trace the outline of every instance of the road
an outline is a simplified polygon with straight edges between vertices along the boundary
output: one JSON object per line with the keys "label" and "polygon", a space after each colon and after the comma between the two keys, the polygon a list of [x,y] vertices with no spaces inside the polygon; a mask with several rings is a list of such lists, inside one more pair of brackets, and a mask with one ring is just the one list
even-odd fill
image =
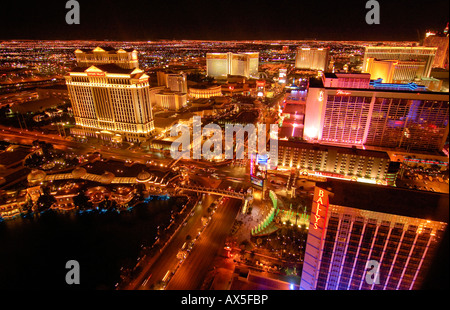
{"label": "road", "polygon": [[117,158],[123,160],[127,160],[127,159],[145,164],[148,160],[152,160],[160,164],[168,165],[172,160],[171,158],[167,159],[161,154],[155,154],[151,152],[135,151],[131,151],[127,149],[114,148],[97,144],[95,145],[69,140],[57,135],[45,135],[40,132],[34,131],[21,130],[16,128],[1,126],[0,124],[0,135],[1,139],[6,141],[31,145],[34,140],[44,141],[53,145],[55,149],[59,149],[69,152],[73,152],[77,154],[85,154],[88,152],[98,151],[105,157]]}
{"label": "road", "polygon": [[242,201],[235,199],[229,199],[223,204],[219,206],[211,221],[202,234],[200,239],[195,245],[190,254],[179,268],[167,286],[165,290],[196,290],[200,289],[204,279],[220,248],[224,246],[225,240],[234,222],[236,216],[239,211]]}
{"label": "road", "polygon": [[142,272],[137,276],[135,280],[124,288],[128,290],[145,289],[149,289],[155,284],[162,280],[167,271],[175,268],[178,262],[177,255],[178,252],[186,241],[186,236],[190,235],[193,239],[197,234],[202,225],[201,220],[202,216],[207,212],[205,211],[212,202],[218,199],[218,197],[208,195],[204,200],[202,204],[197,205],[194,210],[194,215],[189,217],[186,221],[186,225],[181,228],[173,237],[171,241],[166,246],[160,256],[155,260],[151,257],[147,257],[142,260],[140,264],[143,268]]}
{"label": "road", "polygon": [[[168,271],[170,272],[175,270],[179,264],[179,260],[176,255],[186,241],[186,236],[189,235],[194,239],[199,236],[188,256],[180,266],[166,288],[171,290],[173,289],[177,290],[180,285],[189,289],[195,289],[201,286],[204,278],[218,251],[223,245],[228,234],[241,207],[241,200],[233,199],[225,199],[223,204],[219,204],[215,213],[211,216],[211,220],[201,234],[199,234],[203,226],[202,217],[208,216],[207,209],[214,201],[218,201],[221,197],[214,195],[205,195],[202,204],[198,204],[194,210],[194,215],[188,218],[185,225],[180,228],[157,258],[147,257],[143,258],[139,264],[144,267],[136,279],[123,288],[127,290],[144,290],[151,289],[153,285],[158,284],[164,277]],[[218,186],[223,189],[233,185],[229,181],[224,181]]]}
{"label": "road", "polygon": [[[181,265],[165,289],[198,289],[202,284],[206,274],[220,248],[224,245],[226,238],[230,231],[236,216],[240,209],[242,201],[238,199],[227,199],[223,204],[219,204],[215,213],[195,244],[190,253]],[[126,286],[125,289],[149,289],[154,284],[159,282],[169,270],[174,270],[178,264],[177,254],[186,240],[186,236],[190,235],[195,238],[203,225],[202,221],[205,211],[212,202],[220,198],[215,195],[206,195],[206,199],[202,205],[197,206],[193,216],[188,218],[185,225],[175,234],[162,253],[156,259],[151,257],[142,257],[140,264],[144,269],[133,282]],[[134,152],[127,150],[98,145],[95,146],[75,141],[71,141],[55,135],[44,135],[40,132],[24,131],[14,128],[10,128],[0,125],[0,135],[5,140],[28,144],[37,139],[52,143],[56,148],[80,154],[98,150],[103,156],[121,159],[130,159],[137,162],[145,162],[150,159],[167,164],[171,162],[171,158],[158,157],[141,151]],[[199,175],[199,165],[202,173],[206,166],[217,171],[218,178],[214,182],[220,183],[219,188],[224,189],[233,188],[237,191],[241,190],[243,184],[226,178],[237,179],[244,179],[248,167],[242,166],[232,166],[229,162],[217,165],[206,162],[199,162],[187,160],[183,163],[190,165],[194,163],[197,168],[191,169],[192,179],[205,185],[211,185],[212,181],[205,176]]]}

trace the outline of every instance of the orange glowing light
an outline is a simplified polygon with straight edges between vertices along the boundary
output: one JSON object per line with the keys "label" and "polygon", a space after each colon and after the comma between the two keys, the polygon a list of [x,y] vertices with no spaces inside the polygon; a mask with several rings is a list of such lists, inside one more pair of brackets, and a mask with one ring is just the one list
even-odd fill
{"label": "orange glowing light", "polygon": [[319,92],[318,100],[321,102],[323,101],[324,96],[324,92],[322,91]]}

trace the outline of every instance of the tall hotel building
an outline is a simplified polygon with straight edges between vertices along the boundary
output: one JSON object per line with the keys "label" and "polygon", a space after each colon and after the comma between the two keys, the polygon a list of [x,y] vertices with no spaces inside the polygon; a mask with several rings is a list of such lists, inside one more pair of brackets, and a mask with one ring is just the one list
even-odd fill
{"label": "tall hotel building", "polygon": [[325,71],[327,68],[329,53],[329,48],[298,48],[296,55],[295,64],[295,68],[308,69],[314,70]]}
{"label": "tall hotel building", "polygon": [[421,288],[437,251],[445,245],[441,242],[448,224],[448,194],[444,194],[405,190],[396,188],[333,180],[316,184],[301,279],[300,289],[305,290],[416,290]]}
{"label": "tall hotel building", "polygon": [[253,77],[257,77],[259,64],[259,52],[237,53],[233,53],[229,52],[227,53],[207,53],[206,57],[207,75],[215,78],[222,79],[226,79],[228,75],[233,75],[244,76],[248,78]]}
{"label": "tall hotel building", "polygon": [[417,81],[427,77],[423,75],[426,63],[423,61],[409,61],[387,60],[380,60],[373,58],[368,58],[366,64],[365,68],[365,72],[369,73],[373,79],[382,79],[384,83],[401,83]]}
{"label": "tall hotel building", "polygon": [[368,146],[409,151],[441,151],[448,135],[449,125],[449,100],[448,93],[370,88],[348,88],[326,87],[326,76],[323,81],[311,78],[306,101],[304,132],[304,138],[310,141],[315,141],[346,146]]}
{"label": "tall hotel building", "polygon": [[187,74],[182,72],[164,71],[157,71],[157,77],[158,85],[160,86],[164,86],[168,88],[172,91],[180,92],[183,93],[187,93],[188,89],[187,88]]}
{"label": "tall hotel building", "polygon": [[152,110],[149,89],[149,77],[138,66],[137,51],[129,49],[115,49],[98,47],[92,50],[75,50],[78,66],[65,75],[66,82],[69,92],[76,124],[71,130],[72,134],[78,136],[89,136],[109,140],[120,141],[125,140],[134,142],[145,141],[151,134],[154,129]]}
{"label": "tall hotel building", "polygon": [[363,72],[371,73],[373,79],[377,79],[382,76],[377,76],[375,75],[392,76],[392,81],[388,82],[410,81],[415,78],[419,79],[423,77],[426,78],[430,77],[431,69],[432,69],[437,49],[436,47],[403,47],[381,46],[369,46],[365,48],[363,64]]}

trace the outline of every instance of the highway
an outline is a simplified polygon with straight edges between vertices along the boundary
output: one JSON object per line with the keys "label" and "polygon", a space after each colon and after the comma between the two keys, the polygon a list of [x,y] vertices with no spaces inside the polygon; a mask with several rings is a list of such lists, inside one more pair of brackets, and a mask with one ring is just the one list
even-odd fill
{"label": "highway", "polygon": [[40,132],[34,131],[21,130],[16,128],[3,126],[0,125],[0,138],[5,141],[31,145],[34,140],[44,141],[53,145],[55,149],[59,149],[69,152],[73,152],[77,154],[85,154],[88,152],[93,152],[98,151],[105,157],[117,158],[118,159],[127,160],[127,159],[145,164],[149,159],[165,165],[169,164],[172,160],[171,158],[167,159],[161,154],[157,153],[149,152],[131,151],[127,149],[114,148],[97,144],[90,144],[69,140],[57,135],[45,135]]}

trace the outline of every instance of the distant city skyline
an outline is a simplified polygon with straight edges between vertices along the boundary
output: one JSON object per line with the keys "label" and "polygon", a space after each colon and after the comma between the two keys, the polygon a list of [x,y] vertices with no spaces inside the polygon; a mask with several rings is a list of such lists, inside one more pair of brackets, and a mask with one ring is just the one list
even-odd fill
{"label": "distant city skyline", "polygon": [[298,2],[283,0],[274,2],[264,1],[247,1],[237,4],[225,2],[213,2],[203,0],[166,2],[140,1],[131,5],[127,2],[87,1],[80,0],[80,25],[68,25],[65,21],[65,15],[69,10],[65,8],[65,1],[45,0],[22,5],[18,2],[3,3],[0,15],[0,40],[17,39],[86,39],[137,40],[178,39],[218,40],[271,40],[280,39],[299,40],[306,39],[329,40],[385,40],[420,41],[428,29],[442,30],[448,21],[449,1],[421,2],[419,6],[408,1],[380,1],[380,25],[368,25],[365,21],[366,12],[365,1],[350,0],[346,1]]}

